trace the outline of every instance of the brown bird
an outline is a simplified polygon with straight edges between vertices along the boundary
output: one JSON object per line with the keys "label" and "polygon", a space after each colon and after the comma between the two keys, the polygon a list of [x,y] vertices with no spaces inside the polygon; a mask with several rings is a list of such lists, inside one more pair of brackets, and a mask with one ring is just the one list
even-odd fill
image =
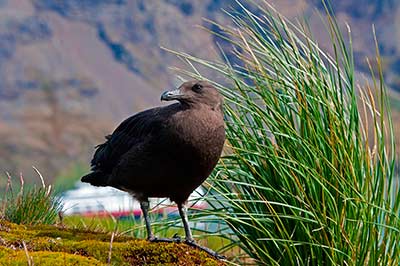
{"label": "brown bird", "polygon": [[184,226],[187,243],[194,244],[194,242],[188,222],[186,204],[188,197],[211,173],[220,157],[225,139],[225,130],[222,109],[223,99],[217,89],[207,82],[194,80],[183,83],[178,89],[164,92],[161,96],[162,101],[176,100],[179,102],[163,107],[157,107],[140,112],[122,122],[111,135],[106,136],[106,142],[97,146],[94,156],[91,162],[92,172],[82,177],[82,182],[86,182],[96,186],[110,186],[128,192],[134,196],[140,203],[146,225],[149,240],[157,241],[152,232],[148,215],[149,205],[149,197],[167,197],[176,203]]}

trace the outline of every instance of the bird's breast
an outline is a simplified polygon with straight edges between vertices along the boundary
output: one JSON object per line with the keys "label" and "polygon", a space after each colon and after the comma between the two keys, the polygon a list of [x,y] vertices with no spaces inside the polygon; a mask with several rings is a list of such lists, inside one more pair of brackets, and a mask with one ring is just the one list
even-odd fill
{"label": "bird's breast", "polygon": [[225,139],[225,133],[224,122],[221,114],[216,112],[198,112],[190,114],[191,115],[186,114],[184,119],[177,118],[173,125],[174,129],[175,147],[176,149],[184,151],[187,160],[193,162],[193,163],[206,168],[213,168],[220,157]]}

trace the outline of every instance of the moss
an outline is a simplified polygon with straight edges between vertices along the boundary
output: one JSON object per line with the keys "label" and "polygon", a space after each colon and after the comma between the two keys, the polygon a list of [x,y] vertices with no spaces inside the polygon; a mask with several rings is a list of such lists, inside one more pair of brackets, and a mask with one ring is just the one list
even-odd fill
{"label": "moss", "polygon": [[[30,259],[34,265],[42,265],[44,266],[49,265],[53,266],[70,265],[106,265],[93,258],[79,255],[71,254],[60,252],[38,251],[34,252],[31,251],[27,254],[32,258]],[[15,250],[3,247],[0,246],[0,265],[24,265],[22,266],[28,265],[28,259],[25,250]]]}
{"label": "moss", "polygon": [[[110,245],[110,234],[83,230],[63,228],[45,225],[35,226],[29,226],[17,225],[0,220],[0,265],[26,265],[27,260],[22,241],[26,243],[30,255],[36,265],[101,265],[106,264],[108,257]],[[216,265],[225,265],[225,263],[214,259],[204,252],[184,244],[170,243],[150,243],[145,240],[140,240],[124,236],[116,236],[113,241],[111,260],[111,265],[205,265],[209,266]],[[2,264],[5,258],[10,258],[6,264]]]}

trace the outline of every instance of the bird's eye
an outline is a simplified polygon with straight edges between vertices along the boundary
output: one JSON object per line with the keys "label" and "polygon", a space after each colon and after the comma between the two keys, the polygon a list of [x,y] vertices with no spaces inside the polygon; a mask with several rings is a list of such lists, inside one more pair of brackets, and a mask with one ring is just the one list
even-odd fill
{"label": "bird's eye", "polygon": [[192,86],[192,90],[197,93],[199,93],[203,88],[203,86],[202,85],[197,83],[198,84],[196,84]]}

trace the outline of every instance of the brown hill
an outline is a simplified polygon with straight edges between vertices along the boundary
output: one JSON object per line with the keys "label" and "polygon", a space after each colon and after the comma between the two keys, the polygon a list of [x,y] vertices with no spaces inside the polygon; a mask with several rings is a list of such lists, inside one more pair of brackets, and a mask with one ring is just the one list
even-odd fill
{"label": "brown hill", "polygon": [[[162,50],[160,46],[186,52],[199,57],[214,59],[221,57],[216,42],[229,49],[221,40],[196,26],[200,25],[210,27],[202,18],[208,18],[224,24],[230,23],[228,17],[220,10],[238,7],[235,1],[221,0],[190,1],[165,0],[161,1],[105,0],[20,0],[16,1],[0,1],[0,139],[0,169],[16,175],[20,172],[29,173],[32,165],[38,166],[51,182],[57,175],[65,172],[80,161],[87,162],[94,146],[124,118],[139,110],[159,104],[159,94],[163,90],[178,83],[168,66],[183,66],[178,58]],[[400,31],[397,26],[400,22],[400,5],[394,0],[376,1],[332,0],[332,6],[344,31],[347,24],[351,25],[357,70],[367,73],[365,58],[374,56],[375,51],[371,23],[375,24],[385,67],[385,73],[388,82],[394,90],[400,91]],[[280,12],[291,18],[306,17],[322,47],[328,48],[329,37],[315,12],[324,8],[318,0],[270,0]]]}

